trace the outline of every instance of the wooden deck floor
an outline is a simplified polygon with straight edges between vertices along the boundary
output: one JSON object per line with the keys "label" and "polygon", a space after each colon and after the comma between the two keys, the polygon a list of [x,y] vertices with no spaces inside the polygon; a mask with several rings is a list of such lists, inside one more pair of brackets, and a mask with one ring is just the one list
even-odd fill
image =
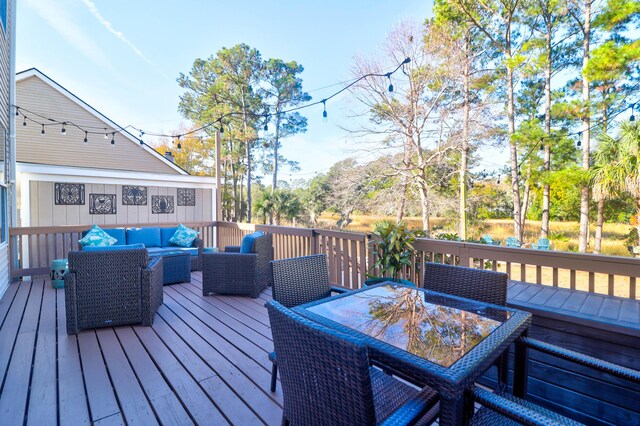
{"label": "wooden deck floor", "polygon": [[106,425],[117,424],[142,425],[165,424],[240,425],[281,424],[282,398],[280,389],[273,395],[269,390],[271,364],[267,358],[272,344],[267,312],[263,305],[270,297],[270,289],[257,299],[224,296],[203,298],[201,291],[201,273],[194,272],[191,284],[164,286],[164,300],[152,327],[128,326],[83,331],[77,336],[66,336],[64,290],[56,290],[44,279],[12,284],[0,301],[0,423],[4,425],[93,424]]}

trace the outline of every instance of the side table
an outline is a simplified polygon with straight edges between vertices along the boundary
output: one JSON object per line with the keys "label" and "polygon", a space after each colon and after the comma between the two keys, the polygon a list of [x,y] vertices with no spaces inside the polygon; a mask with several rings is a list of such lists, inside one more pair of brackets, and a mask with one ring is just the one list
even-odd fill
{"label": "side table", "polygon": [[64,276],[67,271],[68,273],[68,259],[54,259],[51,264],[50,271],[50,276],[52,287],[57,289],[64,288]]}

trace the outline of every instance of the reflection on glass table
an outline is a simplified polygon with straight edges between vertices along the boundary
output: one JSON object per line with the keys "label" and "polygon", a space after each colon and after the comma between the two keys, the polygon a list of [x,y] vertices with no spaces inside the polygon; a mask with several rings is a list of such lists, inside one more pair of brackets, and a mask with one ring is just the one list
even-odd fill
{"label": "reflection on glass table", "polygon": [[309,311],[321,315],[348,327],[445,367],[449,367],[474,347],[510,316],[509,312],[493,310],[482,304],[475,305],[471,303],[445,301],[441,296],[429,298],[428,293],[414,288],[391,285],[383,285],[364,292],[354,293],[349,297],[339,298],[307,308]]}

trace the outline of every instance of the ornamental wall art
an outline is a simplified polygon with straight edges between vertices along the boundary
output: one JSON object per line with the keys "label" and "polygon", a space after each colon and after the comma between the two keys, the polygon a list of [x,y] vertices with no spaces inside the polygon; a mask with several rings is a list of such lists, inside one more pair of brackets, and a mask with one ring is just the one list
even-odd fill
{"label": "ornamental wall art", "polygon": [[143,186],[136,186],[122,185],[122,205],[147,205],[147,187]]}
{"label": "ornamental wall art", "polygon": [[174,196],[152,195],[151,198],[152,210],[152,214],[170,214],[174,213]]}
{"label": "ornamental wall art", "polygon": [[54,193],[55,205],[85,205],[85,184],[61,183],[55,183],[54,188]]}
{"label": "ornamental wall art", "polygon": [[177,206],[195,206],[196,202],[195,189],[193,188],[177,188]]}
{"label": "ornamental wall art", "polygon": [[116,194],[89,194],[89,214],[116,214]]}

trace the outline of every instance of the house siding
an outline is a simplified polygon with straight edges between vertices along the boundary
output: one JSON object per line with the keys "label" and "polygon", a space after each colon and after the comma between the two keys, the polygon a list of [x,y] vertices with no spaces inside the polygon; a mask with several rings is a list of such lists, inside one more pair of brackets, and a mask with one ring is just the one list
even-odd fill
{"label": "house siding", "polygon": [[[200,222],[213,220],[212,201],[213,189],[195,188],[195,206],[177,206],[177,187],[147,186],[147,205],[135,206],[122,204],[122,185],[91,183],[85,184],[85,205],[55,205],[54,181],[30,181],[30,226],[50,226],[96,224],[101,225],[121,225],[126,226],[133,223],[150,223]],[[93,194],[116,194],[116,214],[89,214],[89,195]],[[174,214],[152,214],[151,197],[154,195],[166,195],[174,197]]]}
{"label": "house siding", "polygon": [[[141,148],[139,144],[118,133],[115,134],[115,145],[110,144],[113,130],[109,125],[36,76],[32,76],[17,82],[16,103],[18,107],[26,109],[21,111],[28,117],[30,111],[61,122],[75,123],[84,128],[101,134],[88,134],[88,143],[83,143],[85,133],[71,124],[66,125],[66,134],[62,134],[60,125],[45,126],[45,135],[41,134],[42,126],[27,119],[27,126],[22,126],[23,118],[22,113],[18,118],[16,129],[17,151],[17,162],[58,165],[89,168],[169,174],[182,174],[162,159]],[[45,122],[41,117],[31,117],[40,123]],[[104,136],[103,128],[107,128],[108,140]]]}

